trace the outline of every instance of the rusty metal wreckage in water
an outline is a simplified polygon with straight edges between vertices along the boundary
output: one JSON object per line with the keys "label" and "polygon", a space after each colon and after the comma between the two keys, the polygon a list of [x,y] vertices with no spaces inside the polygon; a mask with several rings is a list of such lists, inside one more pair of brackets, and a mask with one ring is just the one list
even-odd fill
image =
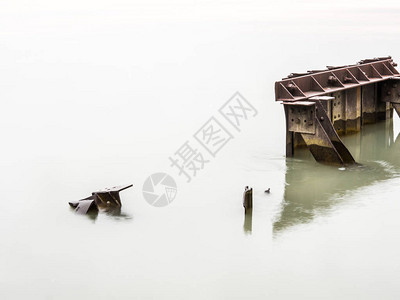
{"label": "rusty metal wreckage in water", "polygon": [[304,73],[293,73],[280,81],[275,82],[275,100],[283,103],[286,119],[286,157],[292,157],[297,147],[307,146],[317,162],[340,165],[347,165],[356,164],[354,158],[340,139],[339,135],[357,132],[365,125],[392,118],[394,108],[400,117],[400,75],[396,68],[397,64],[390,57],[386,57],[363,60],[354,65],[336,67],[328,66],[326,70],[315,70]]}
{"label": "rusty metal wreckage in water", "polygon": [[121,207],[122,205],[119,193],[124,190],[133,186],[131,183],[130,185],[118,186],[97,191],[92,193],[92,195],[86,198],[77,201],[69,202],[69,205],[74,208],[76,213],[81,214],[87,214],[91,212],[103,211],[108,212],[120,212]]}
{"label": "rusty metal wreckage in water", "polygon": [[[390,56],[386,57],[363,60],[354,65],[336,67],[328,66],[326,70],[315,70],[304,73],[293,73],[280,81],[275,82],[275,100],[283,103],[286,119],[286,157],[292,157],[297,147],[307,146],[317,162],[340,165],[347,165],[356,164],[354,158],[340,139],[339,135],[357,132],[365,125],[392,118],[394,108],[400,117],[400,73],[395,69],[396,65]],[[80,214],[86,214],[92,211],[120,211],[121,203],[119,192],[133,186],[132,184],[101,190],[84,199],[68,203]],[[243,205],[245,209],[245,213],[251,215],[253,205],[251,188],[246,187],[243,197]],[[271,192],[268,188],[265,193]]]}

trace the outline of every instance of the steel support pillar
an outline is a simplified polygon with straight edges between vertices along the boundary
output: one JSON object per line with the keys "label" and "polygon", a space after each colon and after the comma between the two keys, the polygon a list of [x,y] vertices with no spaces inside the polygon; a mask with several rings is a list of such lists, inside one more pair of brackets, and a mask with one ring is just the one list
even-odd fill
{"label": "steel support pillar", "polygon": [[361,87],[362,101],[362,125],[376,123],[377,119],[377,108],[378,104],[377,89],[377,84],[368,84],[370,85],[365,85]]}
{"label": "steel support pillar", "polygon": [[288,132],[299,133],[315,159],[319,162],[340,165],[354,164],[355,160],[343,143],[336,132],[321,101],[301,101],[293,103],[288,103],[284,104],[287,115]]}

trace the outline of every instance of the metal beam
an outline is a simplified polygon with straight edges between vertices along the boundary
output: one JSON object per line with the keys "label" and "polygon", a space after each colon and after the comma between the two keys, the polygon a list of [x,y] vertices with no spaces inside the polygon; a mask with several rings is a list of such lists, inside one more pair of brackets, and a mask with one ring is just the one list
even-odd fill
{"label": "metal beam", "polygon": [[296,74],[292,74],[282,80],[275,83],[275,95],[276,101],[283,101],[288,102],[305,100],[313,97],[325,95],[335,92],[365,85],[382,81],[393,78],[400,78],[400,73],[394,68],[395,64],[389,56],[388,58],[379,58],[375,60],[364,60],[355,65],[335,68],[331,66],[328,70],[318,71],[309,71],[308,73]]}

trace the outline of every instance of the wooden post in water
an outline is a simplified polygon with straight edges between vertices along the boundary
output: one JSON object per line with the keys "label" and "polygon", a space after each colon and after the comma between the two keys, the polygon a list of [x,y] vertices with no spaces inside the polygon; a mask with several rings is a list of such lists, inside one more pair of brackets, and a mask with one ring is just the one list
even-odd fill
{"label": "wooden post in water", "polygon": [[252,188],[250,188],[247,186],[246,185],[245,190],[243,196],[243,206],[245,210],[245,214],[252,213],[253,204],[252,195]]}

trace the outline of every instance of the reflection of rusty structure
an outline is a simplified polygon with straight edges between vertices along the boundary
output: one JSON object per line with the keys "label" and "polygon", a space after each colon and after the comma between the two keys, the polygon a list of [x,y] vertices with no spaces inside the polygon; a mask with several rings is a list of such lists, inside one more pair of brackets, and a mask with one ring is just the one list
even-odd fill
{"label": "reflection of rusty structure", "polygon": [[345,141],[351,151],[363,165],[357,165],[348,168],[344,171],[337,168],[328,168],[322,165],[310,164],[308,159],[309,155],[302,148],[298,152],[300,156],[304,155],[304,159],[286,160],[286,168],[284,201],[280,215],[273,226],[274,233],[278,234],[293,226],[310,222],[317,216],[335,209],[349,197],[345,196],[350,192],[370,185],[375,182],[383,181],[400,175],[400,134],[394,139],[393,134],[393,120],[387,120],[365,128],[355,135],[346,137]]}
{"label": "reflection of rusty structure", "polygon": [[121,206],[122,206],[119,194],[119,192],[133,186],[132,185],[119,186],[108,188],[92,193],[92,195],[84,199],[77,201],[73,202],[69,202],[70,206],[75,208],[75,211],[80,214],[86,214],[92,211],[120,212]]}
{"label": "reflection of rusty structure", "polygon": [[300,74],[292,74],[281,81],[275,82],[275,89],[276,101],[280,101],[284,104],[286,119],[287,134],[286,141],[286,153],[288,157],[293,156],[297,147],[307,146],[317,161],[321,162],[339,164],[351,164],[356,162],[341,140],[338,135],[358,132],[364,124],[374,123],[379,120],[387,119],[392,117],[393,107],[400,115],[400,73],[395,69],[396,65],[390,57],[368,60],[364,60],[355,65],[338,67],[330,67],[326,70],[320,71],[311,71]]}

